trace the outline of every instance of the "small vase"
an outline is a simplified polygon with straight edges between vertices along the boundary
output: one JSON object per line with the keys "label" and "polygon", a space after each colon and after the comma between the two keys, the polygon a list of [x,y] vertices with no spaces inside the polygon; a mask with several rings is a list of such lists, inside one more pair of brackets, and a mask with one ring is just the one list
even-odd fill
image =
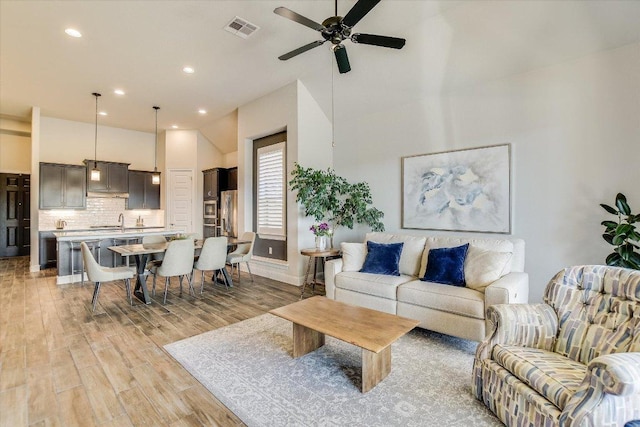
{"label": "small vase", "polygon": [[327,241],[325,236],[316,236],[315,240],[316,248],[316,249],[320,251],[324,251],[326,249]]}

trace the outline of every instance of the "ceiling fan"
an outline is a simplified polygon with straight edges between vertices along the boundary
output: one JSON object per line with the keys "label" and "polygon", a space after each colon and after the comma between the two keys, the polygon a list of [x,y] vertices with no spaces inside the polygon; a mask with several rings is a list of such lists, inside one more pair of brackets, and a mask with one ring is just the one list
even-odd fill
{"label": "ceiling fan", "polygon": [[323,44],[329,40],[333,45],[332,49],[335,55],[338,68],[340,73],[348,73],[351,69],[345,46],[341,43],[348,39],[355,43],[365,44],[397,49],[401,49],[405,45],[406,39],[378,35],[359,33],[352,33],[352,28],[381,1],[379,0],[359,0],[344,17],[337,16],[337,0],[335,0],[335,15],[326,19],[320,24],[285,7],[275,8],[274,13],[315,30],[321,33],[323,40],[318,40],[298,48],[278,57],[281,61],[287,60]]}

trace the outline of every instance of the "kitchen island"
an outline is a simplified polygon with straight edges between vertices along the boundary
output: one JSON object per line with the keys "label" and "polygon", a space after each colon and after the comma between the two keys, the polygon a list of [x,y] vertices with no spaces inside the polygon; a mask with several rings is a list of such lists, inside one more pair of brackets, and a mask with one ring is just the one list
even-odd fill
{"label": "kitchen island", "polygon": [[[56,239],[57,255],[57,284],[63,284],[77,282],[82,279],[80,272],[82,266],[80,246],[80,241],[94,241],[96,246],[96,252],[100,252],[100,264],[107,267],[122,265],[122,258],[113,254],[107,247],[141,241],[144,236],[154,236],[161,235],[167,237],[184,233],[183,231],[159,227],[132,227],[130,228],[101,228],[78,230],[61,230],[52,232]],[[72,272],[72,263],[75,273]]]}

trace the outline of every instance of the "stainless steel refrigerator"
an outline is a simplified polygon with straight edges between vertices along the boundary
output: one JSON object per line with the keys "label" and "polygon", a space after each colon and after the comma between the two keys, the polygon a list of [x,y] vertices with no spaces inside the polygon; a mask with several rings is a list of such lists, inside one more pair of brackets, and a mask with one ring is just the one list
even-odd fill
{"label": "stainless steel refrigerator", "polygon": [[237,217],[237,190],[221,191],[221,228],[223,236],[234,237],[238,237],[237,232],[238,232]]}

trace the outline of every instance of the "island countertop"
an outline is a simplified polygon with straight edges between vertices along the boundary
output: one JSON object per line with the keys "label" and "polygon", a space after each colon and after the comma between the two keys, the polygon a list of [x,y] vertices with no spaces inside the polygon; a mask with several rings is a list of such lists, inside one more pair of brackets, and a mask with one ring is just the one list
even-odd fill
{"label": "island countertop", "polygon": [[182,233],[185,231],[160,227],[156,228],[147,227],[149,228],[125,228],[91,230],[74,230],[56,231],[52,233],[56,238],[58,242],[66,242],[87,239],[95,239],[97,238],[104,239],[136,237],[142,237],[152,235],[173,235]]}

